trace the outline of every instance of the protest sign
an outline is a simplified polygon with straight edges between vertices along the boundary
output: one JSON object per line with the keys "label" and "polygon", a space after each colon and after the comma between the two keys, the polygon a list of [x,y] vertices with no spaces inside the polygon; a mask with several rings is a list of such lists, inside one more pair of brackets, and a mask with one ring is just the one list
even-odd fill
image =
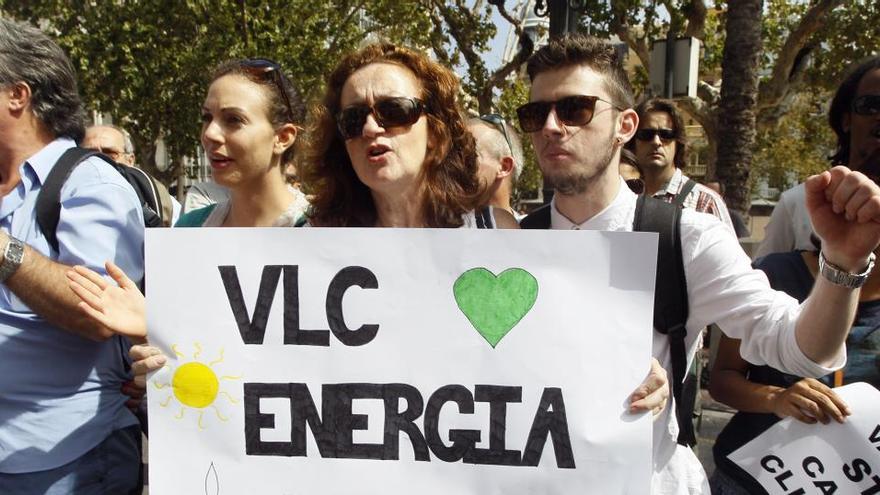
{"label": "protest sign", "polygon": [[772,495],[843,494],[880,495],[880,391],[867,383],[854,383],[833,389],[847,404],[852,412],[845,423],[807,424],[791,418],[784,419],[744,446],[730,454],[729,458],[756,479]]}
{"label": "protest sign", "polygon": [[628,396],[648,374],[657,235],[642,233],[480,231],[465,229],[202,229],[149,230],[147,234],[147,306],[150,341],[168,353],[169,365],[149,377],[150,489],[160,494],[407,494],[648,493],[651,474],[651,414],[628,414]]}

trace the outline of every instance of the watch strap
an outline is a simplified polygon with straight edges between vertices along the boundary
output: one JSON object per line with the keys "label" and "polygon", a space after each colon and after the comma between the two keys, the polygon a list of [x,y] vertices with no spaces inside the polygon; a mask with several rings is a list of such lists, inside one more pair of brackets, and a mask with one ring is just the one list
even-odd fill
{"label": "watch strap", "polygon": [[865,283],[874,266],[876,257],[874,253],[870,253],[867,266],[863,272],[859,273],[851,273],[832,263],[827,260],[820,250],[819,257],[819,271],[824,278],[836,285],[853,289],[862,287]]}

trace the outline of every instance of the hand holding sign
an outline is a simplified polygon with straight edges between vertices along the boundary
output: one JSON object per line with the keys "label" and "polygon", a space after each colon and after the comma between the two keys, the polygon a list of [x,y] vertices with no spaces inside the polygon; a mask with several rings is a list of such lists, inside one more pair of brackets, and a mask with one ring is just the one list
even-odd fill
{"label": "hand holding sign", "polygon": [[772,401],[774,414],[781,418],[792,417],[805,423],[812,424],[818,421],[824,424],[828,424],[832,418],[838,422],[843,424],[846,415],[849,415],[849,409],[842,399],[831,389],[821,382],[812,378],[805,378],[791,386],[776,393]]}
{"label": "hand holding sign", "polygon": [[880,494],[880,391],[865,383],[855,383],[835,389],[838,395],[850,405],[852,412],[845,423],[832,423],[828,425],[805,424],[789,418],[779,422],[755,439],[731,454],[729,458],[756,479],[770,494],[833,493]]}

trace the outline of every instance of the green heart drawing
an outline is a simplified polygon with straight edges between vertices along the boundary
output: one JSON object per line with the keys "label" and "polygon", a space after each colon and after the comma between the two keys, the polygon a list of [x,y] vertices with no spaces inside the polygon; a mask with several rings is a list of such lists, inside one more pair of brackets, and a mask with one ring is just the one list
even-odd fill
{"label": "green heart drawing", "polygon": [[459,308],[484,339],[494,348],[530,310],[536,301],[538,290],[537,279],[531,274],[522,268],[509,268],[497,276],[485,268],[472,268],[458,277],[453,286],[454,297]]}

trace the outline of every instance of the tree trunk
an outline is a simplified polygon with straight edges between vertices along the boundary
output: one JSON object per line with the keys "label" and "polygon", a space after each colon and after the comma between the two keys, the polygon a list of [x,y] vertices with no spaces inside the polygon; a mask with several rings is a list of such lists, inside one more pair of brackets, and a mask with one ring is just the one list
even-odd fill
{"label": "tree trunk", "polygon": [[763,0],[729,0],[726,24],[726,39],[722,56],[722,82],[718,116],[716,172],[719,180],[727,186],[725,198],[729,207],[746,214],[750,206],[750,189],[749,178],[756,133],[755,127],[758,90],[758,75],[759,59],[762,49],[761,28]]}

